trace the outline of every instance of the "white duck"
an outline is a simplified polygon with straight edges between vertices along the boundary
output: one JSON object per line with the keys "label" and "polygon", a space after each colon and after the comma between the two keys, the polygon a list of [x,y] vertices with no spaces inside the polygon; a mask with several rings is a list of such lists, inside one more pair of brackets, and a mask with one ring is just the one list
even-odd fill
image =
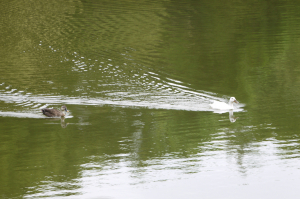
{"label": "white duck", "polygon": [[210,107],[214,109],[223,110],[230,110],[234,109],[233,105],[234,101],[236,103],[240,103],[234,98],[236,97],[231,97],[228,104],[223,102],[214,101],[214,103],[209,105],[211,106]]}

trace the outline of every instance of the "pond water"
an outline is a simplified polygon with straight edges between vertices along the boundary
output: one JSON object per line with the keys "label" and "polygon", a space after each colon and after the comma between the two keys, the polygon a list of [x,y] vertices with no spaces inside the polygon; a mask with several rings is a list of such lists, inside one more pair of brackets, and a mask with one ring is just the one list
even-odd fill
{"label": "pond water", "polygon": [[[0,143],[0,198],[100,198],[104,199],[127,198],[214,198],[298,198],[300,178],[300,100],[299,12],[300,4],[292,1],[255,2],[191,1],[100,1],[35,1],[2,1],[0,28]],[[58,109],[64,103],[70,112],[65,118],[46,118],[40,110],[45,107]],[[215,101],[227,102],[232,95],[238,100],[233,111],[212,109],[210,105]]]}

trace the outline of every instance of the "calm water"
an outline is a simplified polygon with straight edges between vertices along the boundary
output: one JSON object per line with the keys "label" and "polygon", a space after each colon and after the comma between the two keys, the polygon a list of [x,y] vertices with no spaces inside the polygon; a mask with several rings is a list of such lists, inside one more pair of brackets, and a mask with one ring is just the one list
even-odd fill
{"label": "calm water", "polygon": [[[137,2],[121,1],[102,1],[40,1],[5,1],[1,2],[0,42],[0,198],[99,198],[103,199],[178,198],[238,198],[298,198],[300,178],[300,67],[299,49],[300,45],[299,4],[289,1],[258,2],[222,1],[141,1]],[[65,103],[70,111],[66,119],[44,117],[39,109],[46,107],[58,108]],[[240,102],[232,112],[212,110],[209,105],[214,101],[227,102],[232,95]]]}

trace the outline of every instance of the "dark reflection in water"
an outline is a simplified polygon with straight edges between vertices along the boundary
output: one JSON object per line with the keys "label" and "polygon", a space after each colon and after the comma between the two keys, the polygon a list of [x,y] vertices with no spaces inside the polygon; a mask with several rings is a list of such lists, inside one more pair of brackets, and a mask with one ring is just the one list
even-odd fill
{"label": "dark reflection in water", "polygon": [[60,124],[58,123],[57,122],[57,121],[61,121],[60,122],[62,128],[66,128],[69,123],[68,124],[65,120],[65,117],[60,117],[62,118],[46,118],[47,121],[52,121],[46,124]]}
{"label": "dark reflection in water", "polygon": [[[206,198],[274,198],[281,196],[294,199],[299,182],[298,176],[299,142],[299,59],[298,52],[299,46],[298,3],[290,1],[264,2],[178,1],[136,1],[95,1],[57,1],[25,2],[9,1],[1,3],[0,42],[0,141],[0,198],[39,198],[43,197],[60,198],[197,198],[201,195]],[[65,103],[72,112],[66,118],[46,119],[39,110],[44,107],[58,107]],[[215,100],[226,102],[230,96],[235,96],[242,103],[232,111],[217,112],[208,106]]]}

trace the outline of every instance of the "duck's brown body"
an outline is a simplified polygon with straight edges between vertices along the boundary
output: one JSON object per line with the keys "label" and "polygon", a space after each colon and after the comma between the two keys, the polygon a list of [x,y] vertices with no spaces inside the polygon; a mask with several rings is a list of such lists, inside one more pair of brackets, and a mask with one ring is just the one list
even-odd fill
{"label": "duck's brown body", "polygon": [[62,117],[66,115],[66,112],[70,112],[68,111],[66,106],[62,106],[61,109],[61,111],[55,109],[51,109],[47,108],[41,109],[42,113],[45,115],[49,117]]}

